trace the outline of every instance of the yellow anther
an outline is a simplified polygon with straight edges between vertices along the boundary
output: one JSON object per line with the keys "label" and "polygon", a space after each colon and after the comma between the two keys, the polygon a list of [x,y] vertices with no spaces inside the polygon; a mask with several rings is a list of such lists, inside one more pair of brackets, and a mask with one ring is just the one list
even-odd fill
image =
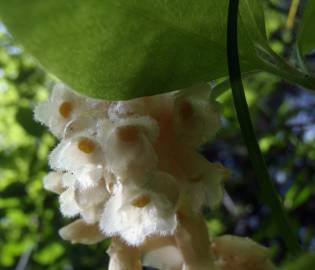
{"label": "yellow anther", "polygon": [[146,195],[143,195],[138,197],[132,201],[132,205],[139,208],[143,208],[144,207],[151,202],[151,200],[150,196]]}
{"label": "yellow anther", "polygon": [[123,127],[119,127],[117,131],[118,133],[119,138],[123,141],[129,143],[135,142],[137,140],[138,136],[138,131],[136,127],[132,126],[125,126]]}
{"label": "yellow anther", "polygon": [[95,149],[96,148],[96,144],[91,140],[87,138],[85,138],[81,139],[78,143],[78,148],[83,152],[87,154],[88,154],[92,153]]}
{"label": "yellow anther", "polygon": [[191,103],[187,101],[185,101],[185,102],[181,104],[180,109],[180,114],[183,120],[187,120],[191,118],[193,116],[194,112],[193,108]]}
{"label": "yellow anther", "polygon": [[62,117],[67,118],[69,117],[73,109],[73,107],[71,103],[67,101],[63,102],[59,107],[59,113],[60,113]]}

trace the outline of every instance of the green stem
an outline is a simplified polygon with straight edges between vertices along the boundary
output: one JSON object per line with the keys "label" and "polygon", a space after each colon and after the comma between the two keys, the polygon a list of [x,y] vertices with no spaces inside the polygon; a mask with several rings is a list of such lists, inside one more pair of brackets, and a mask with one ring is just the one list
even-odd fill
{"label": "green stem", "polygon": [[273,217],[278,229],[279,233],[286,244],[291,254],[294,255],[300,252],[300,248],[297,237],[294,233],[289,223],[287,215],[284,210],[278,194],[273,184],[257,141],[251,120],[242,82],[241,75],[238,51],[237,32],[238,10],[239,0],[230,0],[229,3],[228,18],[227,41],[227,46],[228,66],[231,85],[235,108],[237,113],[238,120],[240,124],[242,135],[248,150],[250,158],[257,175],[262,191],[263,198],[271,210]]}
{"label": "green stem", "polygon": [[308,89],[315,90],[315,77],[310,74],[306,71],[298,69],[289,63],[283,58],[275,53],[271,49],[267,49],[261,46],[256,45],[256,51],[258,55],[259,60],[259,64],[262,70],[266,71],[279,76],[287,80],[300,85]]}

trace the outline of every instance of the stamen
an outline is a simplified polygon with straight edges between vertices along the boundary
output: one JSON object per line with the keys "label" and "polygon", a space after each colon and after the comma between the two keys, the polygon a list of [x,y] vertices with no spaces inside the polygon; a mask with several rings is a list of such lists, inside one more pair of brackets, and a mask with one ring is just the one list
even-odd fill
{"label": "stamen", "polygon": [[138,131],[136,127],[132,126],[125,126],[123,127],[119,127],[117,131],[118,133],[119,138],[123,141],[129,143],[135,142],[137,140],[138,136]]}
{"label": "stamen", "polygon": [[68,118],[70,115],[73,109],[73,107],[71,103],[67,101],[63,102],[59,107],[59,112],[64,118]]}
{"label": "stamen", "polygon": [[139,208],[143,208],[144,207],[148,204],[149,204],[151,200],[150,196],[146,195],[143,195],[137,198],[132,201],[132,205]]}
{"label": "stamen", "polygon": [[83,152],[87,154],[88,154],[92,153],[95,149],[96,148],[96,144],[91,140],[87,138],[84,138],[80,140],[78,144],[78,148]]}

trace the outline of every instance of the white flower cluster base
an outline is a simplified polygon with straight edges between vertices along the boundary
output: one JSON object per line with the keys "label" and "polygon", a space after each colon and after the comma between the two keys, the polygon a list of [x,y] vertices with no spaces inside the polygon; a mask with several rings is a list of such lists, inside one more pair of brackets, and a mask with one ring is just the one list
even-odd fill
{"label": "white flower cluster base", "polygon": [[219,127],[218,105],[209,98],[209,87],[205,84],[186,89],[152,97],[145,97],[127,101],[112,102],[96,100],[80,96],[62,84],[56,84],[49,99],[35,108],[35,119],[48,126],[52,133],[62,141],[50,154],[50,165],[53,170],[44,179],[44,188],[59,194],[60,210],[65,217],[77,218],[75,221],[60,230],[61,237],[74,243],[94,244],[112,236],[112,243],[108,251],[110,258],[109,270],[138,270],[143,265],[155,267],[162,270],[230,270],[273,269],[265,250],[249,240],[228,236],[209,240],[208,231],[201,214],[201,207],[213,207],[219,204],[223,195],[223,181],[229,173],[221,164],[208,162],[196,151],[197,147],[211,138]]}

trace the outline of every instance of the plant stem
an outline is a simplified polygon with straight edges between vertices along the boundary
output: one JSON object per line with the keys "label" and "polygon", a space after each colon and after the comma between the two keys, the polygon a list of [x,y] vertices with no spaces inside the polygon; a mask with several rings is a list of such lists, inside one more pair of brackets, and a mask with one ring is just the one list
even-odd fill
{"label": "plant stem", "polygon": [[290,7],[288,16],[286,25],[287,29],[292,29],[294,25],[300,2],[300,0],[292,0],[291,5]]}
{"label": "plant stem", "polygon": [[251,119],[242,82],[241,75],[238,51],[237,32],[238,10],[239,0],[230,0],[229,3],[228,18],[227,41],[227,49],[228,65],[230,80],[235,107],[243,138],[247,147],[249,155],[258,178],[262,191],[263,198],[264,200],[271,210],[271,213],[277,226],[278,231],[285,243],[291,255],[295,255],[300,252],[300,248],[296,234],[293,231],[288,220],[287,215],[284,210],[278,194],[273,184],[257,141]]}
{"label": "plant stem", "polygon": [[306,68],[302,66],[299,68],[303,69],[301,71],[286,61],[285,59],[278,55],[270,49],[267,50],[261,46],[256,45],[256,50],[258,54],[259,62],[261,69],[272,74],[280,76],[280,77],[292,82],[292,83],[296,83],[306,88],[311,90],[315,90],[315,77],[311,74],[309,74]]}

